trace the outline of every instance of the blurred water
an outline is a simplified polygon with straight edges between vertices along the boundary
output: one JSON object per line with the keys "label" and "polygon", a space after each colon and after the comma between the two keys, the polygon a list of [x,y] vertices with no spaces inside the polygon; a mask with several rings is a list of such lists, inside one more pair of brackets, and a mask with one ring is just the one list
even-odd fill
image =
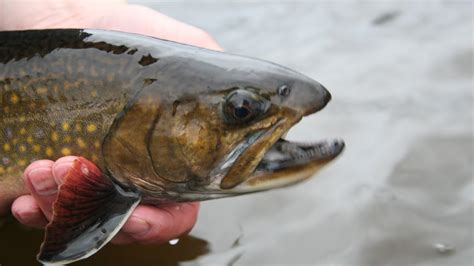
{"label": "blurred water", "polygon": [[[473,4],[469,2],[431,1],[391,1],[378,4],[374,1],[274,2],[231,1],[207,2],[186,1],[174,2],[134,1],[209,31],[227,51],[274,61],[309,75],[324,84],[332,93],[334,99],[322,112],[307,118],[288,135],[289,139],[312,140],[329,137],[343,137],[348,145],[344,155],[316,177],[298,186],[271,192],[203,203],[199,220],[190,237],[180,239],[175,245],[118,247],[110,245],[83,265],[128,264],[192,265],[471,265],[474,260],[473,165]],[[8,241],[0,239],[0,250],[29,254],[36,252],[42,233],[22,232],[10,223]],[[31,260],[19,256],[15,263],[31,264]]]}

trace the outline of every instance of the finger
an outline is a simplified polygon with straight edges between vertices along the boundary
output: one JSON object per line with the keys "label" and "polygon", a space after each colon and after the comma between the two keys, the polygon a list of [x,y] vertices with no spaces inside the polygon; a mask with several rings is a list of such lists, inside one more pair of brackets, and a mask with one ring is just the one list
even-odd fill
{"label": "finger", "polygon": [[122,244],[134,242],[147,243],[162,243],[180,236],[190,231],[196,222],[199,208],[199,203],[182,203],[180,204],[170,204],[157,207],[146,205],[139,205],[130,218],[125,224],[120,233],[114,238],[113,243]]}
{"label": "finger", "polygon": [[63,184],[64,179],[69,172],[72,167],[74,162],[78,157],[76,156],[66,156],[59,159],[53,164],[52,168],[52,172],[55,182],[59,185]]}
{"label": "finger", "polygon": [[129,5],[127,15],[131,12],[138,12],[142,14],[143,24],[137,25],[139,29],[143,29],[144,22],[151,26],[145,29],[147,30],[141,33],[153,36],[178,42],[185,43],[209,49],[221,51],[223,50],[213,37],[203,30],[193,26],[184,23],[151,9],[141,6],[137,6]]}
{"label": "finger", "polygon": [[46,218],[43,213],[36,201],[32,196],[28,195],[23,195],[16,199],[13,204],[11,208],[13,216],[21,223],[27,226],[38,228],[42,228],[46,226],[47,222]]}
{"label": "finger", "polygon": [[52,167],[55,162],[48,160],[42,160],[34,162],[28,166],[24,173],[24,179],[25,183],[31,194],[46,217],[50,217],[51,213],[51,208],[52,204],[56,198],[57,192],[57,185],[53,178],[52,171]]}
{"label": "finger", "polygon": [[[114,0],[114,2],[105,4],[97,3],[93,5],[80,2],[68,2],[68,5],[61,4],[57,5],[50,3],[47,5],[41,4],[29,3],[28,8],[21,8],[22,4],[16,6],[15,1],[7,1],[7,6],[3,9],[13,11],[11,12],[3,12],[4,23],[0,24],[0,29],[4,28],[5,30],[56,28],[93,28],[113,30],[142,34],[193,45],[199,46],[204,48],[222,51],[223,50],[209,34],[201,29],[181,22],[177,20],[162,14],[152,9],[138,5],[126,5],[123,0]],[[17,20],[18,17],[28,18],[28,20]]]}
{"label": "finger", "polygon": [[223,50],[209,34],[201,29],[184,23],[160,13],[152,9],[138,5],[115,5],[112,9],[109,7],[105,10],[95,9],[99,18],[89,22],[95,26],[101,28],[136,33],[193,45],[209,49],[222,51]]}

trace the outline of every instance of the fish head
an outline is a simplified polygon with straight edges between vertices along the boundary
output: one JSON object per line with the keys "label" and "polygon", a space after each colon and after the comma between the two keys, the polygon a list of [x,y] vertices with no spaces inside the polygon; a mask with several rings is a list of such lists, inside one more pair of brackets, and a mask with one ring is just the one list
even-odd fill
{"label": "fish head", "polygon": [[[189,62],[193,71],[181,71],[188,74],[177,89],[177,96],[160,115],[159,121],[153,129],[149,144],[149,150],[155,172],[161,177],[173,184],[167,190],[180,198],[203,199],[230,196],[260,191],[288,185],[301,181],[311,176],[337,156],[343,149],[344,143],[339,140],[310,143],[298,143],[285,140],[283,136],[305,116],[312,114],[324,108],[331,98],[331,94],[318,82],[285,67],[259,60],[248,58],[230,58],[226,61],[222,59],[217,66],[215,62],[195,67]],[[190,94],[188,88],[196,88]],[[210,77],[205,80],[199,77]]]}
{"label": "fish head", "polygon": [[[202,200],[246,194],[294,184],[311,176],[341,153],[345,144],[339,140],[308,143],[292,142],[284,139],[284,135],[305,116],[312,114],[324,108],[331,98],[331,94],[318,82],[283,66],[260,60],[220,53],[208,53],[204,56],[198,60],[186,55],[182,61],[176,58],[172,60],[160,59],[161,67],[160,74],[162,78],[141,92],[133,107],[125,112],[130,121],[128,126],[122,126],[122,131],[128,132],[128,138],[115,137],[129,154],[123,159],[113,161],[122,170],[116,171],[115,177],[128,171],[127,182],[139,188],[150,198],[170,198],[174,201]],[[126,169],[126,164],[135,164]],[[124,145],[126,138],[130,143]]]}

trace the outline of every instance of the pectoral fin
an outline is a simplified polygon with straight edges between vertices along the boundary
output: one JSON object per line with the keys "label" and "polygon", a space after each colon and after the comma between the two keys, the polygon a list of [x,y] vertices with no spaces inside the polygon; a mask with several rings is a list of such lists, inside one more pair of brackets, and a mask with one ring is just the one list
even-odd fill
{"label": "pectoral fin", "polygon": [[126,191],[109,178],[103,175],[95,165],[83,158],[78,158],[60,187],[58,196],[53,208],[53,218],[46,228],[45,238],[38,256],[39,261],[45,263],[59,263],[66,264],[89,257],[105,245],[118,232],[141,199],[138,193],[131,191]]}

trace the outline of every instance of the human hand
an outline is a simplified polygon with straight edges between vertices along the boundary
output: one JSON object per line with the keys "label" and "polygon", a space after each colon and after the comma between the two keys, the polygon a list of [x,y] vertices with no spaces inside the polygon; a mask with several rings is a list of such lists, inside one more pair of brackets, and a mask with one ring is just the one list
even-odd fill
{"label": "human hand", "polygon": [[[180,22],[147,8],[134,5],[128,5],[125,1],[117,0],[104,1],[99,5],[89,1],[47,0],[34,2],[21,0],[0,0],[0,30],[12,30],[50,28],[94,28],[114,30],[137,33],[218,50],[222,48],[206,33],[199,29]],[[185,203],[183,204],[170,204],[157,207],[153,206],[139,205],[119,233],[111,242],[122,244],[136,242],[142,243],[163,242],[190,231],[196,221],[199,207],[198,203]],[[51,216],[53,202],[56,198],[58,186],[62,181],[76,157],[68,156],[55,161],[43,160],[32,163],[25,171],[24,176],[25,184],[32,194],[22,196],[16,199],[12,206],[12,213],[22,223],[29,226],[43,228]]]}

